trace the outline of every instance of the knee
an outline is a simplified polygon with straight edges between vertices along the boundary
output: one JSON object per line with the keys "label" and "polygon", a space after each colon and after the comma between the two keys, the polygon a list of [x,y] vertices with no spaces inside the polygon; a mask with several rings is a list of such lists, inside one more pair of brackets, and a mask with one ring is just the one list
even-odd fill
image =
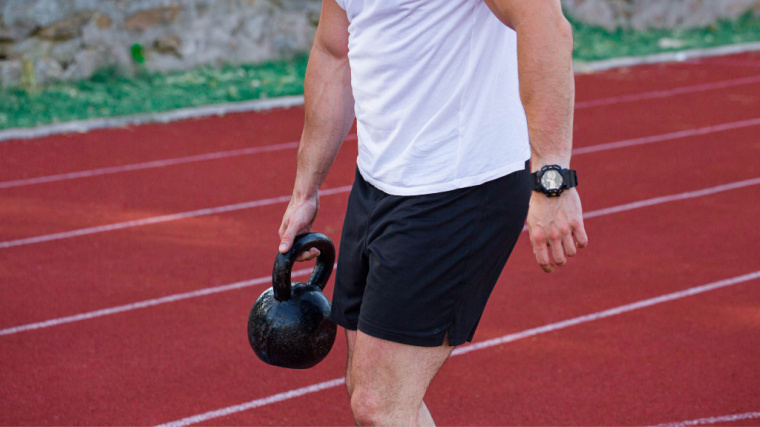
{"label": "knee", "polygon": [[388,406],[383,400],[381,395],[378,393],[363,387],[357,387],[350,390],[351,400],[351,409],[356,423],[361,426],[380,425],[387,424]]}

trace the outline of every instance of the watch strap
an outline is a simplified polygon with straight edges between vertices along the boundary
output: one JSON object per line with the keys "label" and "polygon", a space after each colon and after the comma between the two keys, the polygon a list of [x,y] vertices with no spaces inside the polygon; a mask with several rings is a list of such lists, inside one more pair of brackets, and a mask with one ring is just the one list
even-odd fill
{"label": "watch strap", "polygon": [[533,191],[542,192],[543,192],[543,188],[540,183],[539,173],[538,172],[534,172],[532,173],[533,181]]}
{"label": "watch strap", "polygon": [[578,186],[577,171],[570,169],[563,169],[562,172],[563,172],[565,188],[572,188]]}
{"label": "watch strap", "polygon": [[[577,171],[570,169],[563,169],[556,165],[544,166],[541,171],[534,172],[532,173],[533,179],[533,191],[541,192],[550,197],[556,197],[560,195],[563,190],[575,187],[578,185]],[[554,169],[559,171],[563,178],[563,184],[560,189],[552,191],[545,189],[541,183],[540,179],[543,173],[549,168]]]}

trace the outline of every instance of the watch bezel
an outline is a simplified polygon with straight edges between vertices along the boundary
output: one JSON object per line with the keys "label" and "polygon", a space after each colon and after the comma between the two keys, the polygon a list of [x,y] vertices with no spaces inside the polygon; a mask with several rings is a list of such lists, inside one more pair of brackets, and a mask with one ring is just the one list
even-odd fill
{"label": "watch bezel", "polygon": [[[547,165],[542,167],[540,171],[537,172],[537,181],[540,188],[543,193],[548,197],[559,197],[562,193],[567,187],[566,177],[562,172],[562,168],[558,165]],[[562,180],[562,181],[558,189],[549,189],[544,186],[542,182],[542,179],[545,173],[551,170],[553,170],[557,172]]]}

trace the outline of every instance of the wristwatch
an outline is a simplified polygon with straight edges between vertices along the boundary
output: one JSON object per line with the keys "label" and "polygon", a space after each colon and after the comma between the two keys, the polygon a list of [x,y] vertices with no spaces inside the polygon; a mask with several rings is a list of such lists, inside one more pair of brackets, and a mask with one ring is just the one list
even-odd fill
{"label": "wristwatch", "polygon": [[558,197],[566,189],[574,187],[578,185],[577,174],[575,170],[568,169],[564,169],[557,165],[546,165],[539,171],[533,173],[534,185],[533,191],[544,193],[547,197]]}

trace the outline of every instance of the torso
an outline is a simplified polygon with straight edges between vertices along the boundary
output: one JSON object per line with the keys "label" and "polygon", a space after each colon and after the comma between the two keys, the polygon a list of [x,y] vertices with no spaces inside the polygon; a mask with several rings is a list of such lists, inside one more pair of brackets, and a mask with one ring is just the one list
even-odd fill
{"label": "torso", "polygon": [[481,184],[521,169],[530,156],[526,118],[519,95],[515,33],[495,18],[482,0],[337,0],[349,17],[349,57],[358,128],[359,144],[358,168],[367,181],[386,193],[400,195],[428,194]]}

